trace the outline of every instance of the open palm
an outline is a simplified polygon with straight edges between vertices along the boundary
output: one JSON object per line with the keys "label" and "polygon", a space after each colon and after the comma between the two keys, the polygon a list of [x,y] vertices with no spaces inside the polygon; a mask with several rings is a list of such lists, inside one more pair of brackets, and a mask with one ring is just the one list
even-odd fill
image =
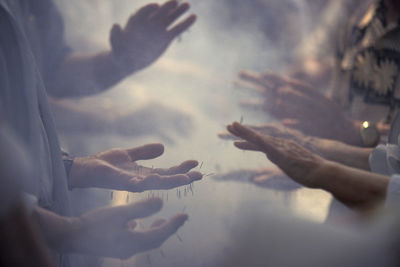
{"label": "open palm", "polygon": [[113,149],[101,152],[91,157],[75,159],[71,171],[69,179],[72,187],[96,187],[129,191],[134,192],[141,192],[147,190],[168,189],[191,183],[202,178],[201,172],[189,171],[198,165],[198,161],[190,160],[186,161],[177,166],[166,168],[161,168],[145,167],[138,164],[137,161],[142,160],[146,160],[155,158],[163,154],[165,148],[160,144],[149,144],[144,146],[128,149]]}

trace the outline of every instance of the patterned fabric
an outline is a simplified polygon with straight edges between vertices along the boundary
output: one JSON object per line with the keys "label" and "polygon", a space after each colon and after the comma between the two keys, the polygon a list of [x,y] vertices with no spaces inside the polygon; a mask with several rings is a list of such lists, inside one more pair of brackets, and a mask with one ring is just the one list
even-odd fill
{"label": "patterned fabric", "polygon": [[351,116],[356,119],[365,120],[379,121],[384,118],[389,123],[393,113],[400,103],[400,25],[399,21],[387,23],[386,18],[386,8],[382,1],[369,2],[363,8],[358,7],[343,35],[338,45],[337,56],[336,76],[332,93],[333,98],[349,110]]}

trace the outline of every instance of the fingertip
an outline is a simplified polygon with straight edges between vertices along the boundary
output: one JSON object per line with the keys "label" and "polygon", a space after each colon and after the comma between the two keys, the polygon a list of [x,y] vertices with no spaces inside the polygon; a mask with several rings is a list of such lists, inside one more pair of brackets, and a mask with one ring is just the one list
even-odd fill
{"label": "fingertip", "polygon": [[191,169],[197,167],[199,163],[198,162],[197,160],[189,160],[185,162],[184,161],[185,167],[188,167],[186,168]]}
{"label": "fingertip", "polygon": [[246,78],[253,75],[254,73],[248,70],[241,70],[239,73],[239,77],[242,78]]}
{"label": "fingertip", "polygon": [[191,22],[189,23],[194,23],[198,18],[199,17],[195,14],[191,14],[188,18],[188,20]]}
{"label": "fingertip", "polygon": [[191,181],[195,181],[200,180],[203,178],[203,174],[199,172],[195,171],[191,172],[187,173],[187,174],[189,177]]}
{"label": "fingertip", "polygon": [[234,131],[236,130],[238,130],[244,127],[240,124],[240,123],[235,121],[234,123],[233,121],[232,128]]}
{"label": "fingertip", "polygon": [[234,132],[234,128],[235,122],[232,123],[228,125],[227,126],[227,130],[232,133]]}
{"label": "fingertip", "polygon": [[117,23],[113,24],[113,25],[111,29],[112,32],[120,31],[122,29],[120,25]]}
{"label": "fingertip", "polygon": [[156,143],[152,144],[149,144],[154,147],[152,148],[156,151],[161,155],[164,153],[165,149],[164,145],[161,143]]}
{"label": "fingertip", "polygon": [[229,140],[236,139],[231,133],[225,132],[221,132],[217,134],[218,138],[219,138],[223,140]]}
{"label": "fingertip", "polygon": [[145,150],[152,151],[148,154],[151,154],[151,157],[158,157],[164,154],[165,148],[163,144],[161,143],[153,143],[145,145]]}
{"label": "fingertip", "polygon": [[163,12],[176,8],[178,5],[178,1],[176,0],[171,0],[169,1],[168,1],[161,5],[161,9]]}
{"label": "fingertip", "polygon": [[245,70],[241,70],[241,72],[240,70],[238,74],[239,78],[243,78],[244,74],[245,76],[246,71]]}
{"label": "fingertip", "polygon": [[161,198],[156,197],[152,197],[148,199],[143,202],[152,210],[156,211],[161,210],[162,206],[163,206],[163,202]]}
{"label": "fingertip", "polygon": [[118,39],[122,31],[122,29],[120,25],[118,24],[113,24],[113,25],[110,32],[110,41],[113,48],[115,48],[116,45],[117,47]]}
{"label": "fingertip", "polygon": [[173,221],[180,226],[184,224],[189,218],[188,214],[184,213],[179,213],[175,215],[171,218],[171,221]]}
{"label": "fingertip", "polygon": [[156,9],[160,7],[161,6],[157,3],[151,3],[146,6],[148,9]]}
{"label": "fingertip", "polygon": [[190,4],[187,2],[182,2],[184,3],[180,4],[180,8],[181,8],[185,10],[189,9],[190,8]]}

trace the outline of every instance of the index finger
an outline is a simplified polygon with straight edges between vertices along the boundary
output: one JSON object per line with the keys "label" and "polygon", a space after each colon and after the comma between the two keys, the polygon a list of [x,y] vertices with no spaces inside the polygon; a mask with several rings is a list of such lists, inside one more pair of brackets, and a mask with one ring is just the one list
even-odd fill
{"label": "index finger", "polygon": [[147,217],[159,211],[162,207],[163,201],[159,198],[150,198],[143,201],[137,202],[133,204],[113,207],[111,208],[112,212],[111,216],[115,216],[116,217],[120,216],[124,222],[135,219]]}
{"label": "index finger", "polygon": [[126,24],[126,29],[130,30],[135,27],[136,22],[137,22],[145,20],[152,14],[157,10],[159,9],[159,5],[154,3],[143,6],[135,14],[131,15]]}
{"label": "index finger", "polygon": [[236,136],[256,144],[262,144],[263,142],[263,140],[261,136],[256,132],[247,127],[242,125],[237,122],[235,122],[231,125],[227,125],[227,130]]}
{"label": "index finger", "polygon": [[190,8],[190,5],[187,3],[183,3],[169,13],[167,18],[166,18],[164,22],[166,26],[167,27],[173,23],[175,21]]}
{"label": "index finger", "polygon": [[197,16],[193,14],[187,18],[173,27],[169,30],[168,31],[169,38],[172,39],[179,35],[185,31],[191,26],[193,25],[197,18]]}
{"label": "index finger", "polygon": [[166,2],[162,5],[160,7],[152,16],[151,19],[155,21],[164,21],[168,14],[178,6],[178,4],[177,0],[171,0]]}
{"label": "index finger", "polygon": [[265,81],[269,81],[273,83],[277,86],[284,86],[285,84],[302,91],[306,91],[308,92],[313,89],[311,85],[310,85],[305,82],[282,75],[268,71],[264,71],[261,76]]}
{"label": "index finger", "polygon": [[262,79],[264,78],[257,73],[250,71],[241,71],[239,74],[240,79],[263,87],[263,88],[271,90],[275,90],[279,85],[273,81]]}
{"label": "index finger", "polygon": [[273,143],[274,137],[272,137],[268,135],[262,135],[250,128],[242,125],[235,121],[232,125],[228,126],[228,130],[232,133],[241,138],[248,141],[253,144],[262,148],[265,153],[269,153],[274,151],[276,150],[273,145],[270,145]]}

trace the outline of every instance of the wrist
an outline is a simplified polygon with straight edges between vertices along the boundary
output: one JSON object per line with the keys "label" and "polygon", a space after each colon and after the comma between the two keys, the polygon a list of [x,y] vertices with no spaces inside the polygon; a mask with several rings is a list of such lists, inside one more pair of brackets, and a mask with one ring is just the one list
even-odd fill
{"label": "wrist", "polygon": [[61,251],[64,253],[81,253],[81,242],[83,237],[84,231],[84,229],[82,221],[80,217],[64,217],[66,221],[65,224],[65,229],[61,238],[62,242],[62,246]]}
{"label": "wrist", "polygon": [[125,53],[114,50],[116,49],[112,49],[108,52],[107,52],[111,66],[119,73],[124,77],[126,77],[140,69],[133,63],[130,57],[124,55]]}
{"label": "wrist", "polygon": [[324,157],[324,140],[327,140],[312,136],[306,136],[304,139],[303,146],[312,152],[319,155],[320,156]]}
{"label": "wrist", "polygon": [[61,253],[70,253],[76,251],[75,247],[77,242],[77,229],[80,229],[80,220],[76,217],[64,217],[43,209],[37,206],[32,214],[32,217],[40,230],[46,242],[50,248]]}
{"label": "wrist", "polygon": [[313,168],[309,175],[309,181],[312,186],[311,187],[313,188],[327,190],[329,181],[329,176],[330,176],[335,173],[336,173],[336,163],[331,161],[327,160],[324,159],[319,162],[317,166]]}
{"label": "wrist", "polygon": [[98,54],[92,59],[94,75],[97,86],[104,90],[116,84],[125,78],[133,72],[122,63],[121,59],[117,58],[113,52],[109,50],[110,51],[105,51]]}
{"label": "wrist", "polygon": [[104,187],[104,177],[108,177],[112,175],[109,173],[110,167],[95,156],[90,156],[88,157],[74,158],[74,163],[71,168],[69,180],[69,184],[71,188],[83,188],[100,187]]}
{"label": "wrist", "polygon": [[86,165],[87,158],[78,157],[74,158],[73,163],[71,166],[68,178],[68,186],[70,189],[86,187],[82,185],[83,176],[84,177],[88,176],[87,175]]}

